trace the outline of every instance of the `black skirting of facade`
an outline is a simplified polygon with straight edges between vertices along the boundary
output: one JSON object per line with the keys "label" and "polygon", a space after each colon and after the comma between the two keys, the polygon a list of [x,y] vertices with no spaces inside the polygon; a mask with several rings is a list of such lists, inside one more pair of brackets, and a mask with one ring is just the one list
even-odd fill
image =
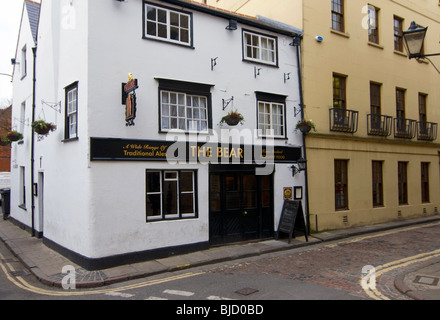
{"label": "black skirting of facade", "polygon": [[58,244],[49,239],[43,237],[43,242],[46,246],[59,253],[88,271],[93,271],[125,265],[170,257],[176,255],[180,255],[203,250],[209,249],[209,242],[204,242],[156,249],[115,255],[99,258],[90,258],[77,253]]}

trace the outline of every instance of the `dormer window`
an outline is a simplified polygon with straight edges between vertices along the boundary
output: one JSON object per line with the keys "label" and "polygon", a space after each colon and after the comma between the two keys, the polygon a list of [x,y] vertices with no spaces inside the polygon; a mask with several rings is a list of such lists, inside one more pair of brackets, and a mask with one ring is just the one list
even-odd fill
{"label": "dormer window", "polygon": [[278,64],[277,57],[277,38],[252,32],[248,31],[243,31],[243,55],[245,60],[267,64],[274,65],[276,66]]}
{"label": "dormer window", "polygon": [[192,18],[191,14],[179,11],[169,9],[146,3],[144,5],[144,38],[153,39],[175,43],[190,46],[192,45],[191,33],[191,25],[192,27],[191,18]]}

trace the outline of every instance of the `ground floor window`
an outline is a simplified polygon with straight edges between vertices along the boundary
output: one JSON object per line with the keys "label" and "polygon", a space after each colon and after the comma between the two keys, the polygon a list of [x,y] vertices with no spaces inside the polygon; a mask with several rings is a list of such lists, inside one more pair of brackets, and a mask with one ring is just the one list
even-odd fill
{"label": "ground floor window", "polygon": [[383,165],[382,161],[373,161],[372,164],[372,174],[373,188],[372,192],[373,196],[373,206],[375,207],[382,206],[384,205],[383,192]]}
{"label": "ground floor window", "polygon": [[196,184],[197,172],[186,170],[146,170],[146,220],[151,221],[171,219],[193,218],[197,217],[198,212],[197,199],[197,189]]}
{"label": "ground floor window", "polygon": [[429,189],[429,163],[422,162],[421,165],[421,177],[422,203],[426,203],[430,202]]}
{"label": "ground floor window", "polygon": [[398,162],[398,195],[399,205],[404,205],[408,204],[408,189],[407,184],[408,186],[407,175],[407,162]]}
{"label": "ground floor window", "polygon": [[335,210],[348,210],[348,176],[347,178],[348,172],[348,160],[335,160],[334,166],[335,182]]}

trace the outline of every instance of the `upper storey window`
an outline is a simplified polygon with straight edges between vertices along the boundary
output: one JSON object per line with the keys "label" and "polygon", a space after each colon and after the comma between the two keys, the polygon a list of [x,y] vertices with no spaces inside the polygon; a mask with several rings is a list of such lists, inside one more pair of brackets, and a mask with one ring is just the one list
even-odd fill
{"label": "upper storey window", "polygon": [[345,32],[344,11],[344,0],[332,0],[331,3],[332,23],[332,29],[341,32]]}
{"label": "upper storey window", "polygon": [[247,31],[243,31],[243,43],[244,59],[250,61],[263,63],[273,65],[277,65],[277,40],[276,38]]}
{"label": "upper storey window", "polygon": [[144,38],[148,38],[165,41],[190,46],[192,45],[192,41],[191,37],[192,31],[191,14],[183,12],[160,7],[146,3],[144,5]]}

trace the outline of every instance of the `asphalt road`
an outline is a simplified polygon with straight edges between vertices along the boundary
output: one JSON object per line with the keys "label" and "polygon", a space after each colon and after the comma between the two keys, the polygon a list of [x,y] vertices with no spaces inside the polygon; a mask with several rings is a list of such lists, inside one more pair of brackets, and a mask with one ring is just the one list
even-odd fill
{"label": "asphalt road", "polygon": [[[381,299],[400,300],[411,300],[394,288],[394,279],[398,274],[408,271],[409,265],[400,262],[407,261],[413,262],[411,268],[418,262],[416,257],[438,259],[438,248],[440,248],[440,222],[423,225],[419,225],[327,243],[240,260],[227,263],[194,268],[179,272],[164,274],[99,288],[67,291],[42,285],[24,268],[2,243],[0,243],[0,300],[150,300],[148,306],[168,306],[158,303],[160,299],[174,302],[164,309],[171,313],[186,312],[207,312],[200,309],[190,309],[196,303],[211,307],[211,316],[215,314],[227,317],[226,313],[235,311],[225,307],[223,315],[219,302],[229,305],[246,302],[255,307],[258,303],[267,308],[263,301],[318,300],[377,300]],[[377,278],[370,277],[366,265],[377,271]],[[254,312],[260,310],[253,307]],[[212,301],[213,305],[205,304]],[[370,290],[374,284],[375,290]]]}

